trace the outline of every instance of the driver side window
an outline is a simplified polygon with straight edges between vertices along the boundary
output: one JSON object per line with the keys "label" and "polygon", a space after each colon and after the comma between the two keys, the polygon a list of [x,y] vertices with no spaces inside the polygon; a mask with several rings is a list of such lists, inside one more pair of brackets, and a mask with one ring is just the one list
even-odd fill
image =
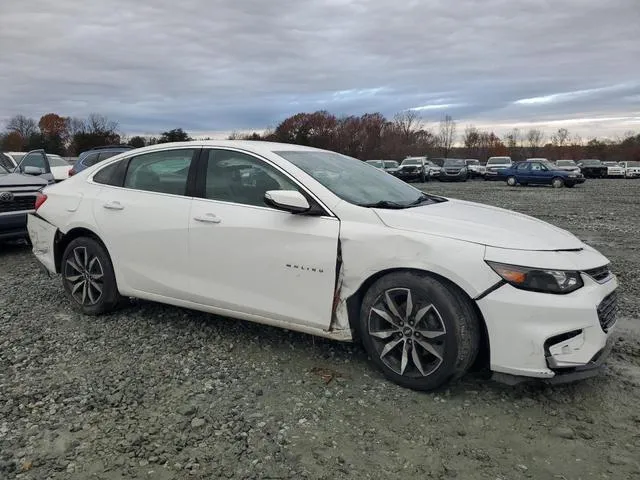
{"label": "driver side window", "polygon": [[204,197],[211,200],[217,200],[247,205],[269,207],[264,201],[265,193],[270,190],[288,190],[299,191],[298,187],[286,176],[270,165],[248,154],[229,150],[209,150],[207,155],[204,191]]}
{"label": "driver side window", "polygon": [[46,171],[46,166],[44,158],[42,152],[36,152],[29,154],[24,157],[20,164],[20,170],[24,171],[25,167],[35,167]]}

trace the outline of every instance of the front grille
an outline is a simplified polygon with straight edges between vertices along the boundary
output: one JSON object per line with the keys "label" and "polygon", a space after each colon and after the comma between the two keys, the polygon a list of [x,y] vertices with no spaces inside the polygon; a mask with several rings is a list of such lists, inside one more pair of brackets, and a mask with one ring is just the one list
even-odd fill
{"label": "front grille", "polygon": [[602,301],[597,307],[597,311],[600,324],[604,332],[608,332],[609,329],[614,325],[616,321],[617,305],[617,293],[614,291],[605,297]]}
{"label": "front grille", "polygon": [[608,265],[603,266],[595,268],[594,269],[586,270],[583,272],[592,278],[597,282],[602,283],[606,280],[611,276],[611,272]]}
{"label": "front grille", "polygon": [[0,201],[0,213],[16,212],[23,211],[29,211],[35,209],[35,203],[36,197],[31,195],[15,195],[12,200],[8,201]]}

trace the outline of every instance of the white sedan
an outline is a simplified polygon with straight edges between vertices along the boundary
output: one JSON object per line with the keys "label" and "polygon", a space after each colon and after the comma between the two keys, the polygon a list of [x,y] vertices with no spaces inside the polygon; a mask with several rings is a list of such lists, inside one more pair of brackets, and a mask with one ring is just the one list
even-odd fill
{"label": "white sedan", "polygon": [[135,297],[296,330],[338,340],[360,340],[376,366],[390,379],[411,389],[430,390],[463,375],[478,358],[487,359],[489,368],[503,381],[520,381],[524,376],[564,382],[597,373],[608,352],[615,320],[617,282],[605,257],[570,233],[531,217],[494,207],[427,194],[359,160],[328,151],[287,144],[233,141],[195,141],[152,146],[124,153],[89,168],[62,182],[45,188],[27,222],[34,253],[51,274],[59,274],[69,299],[83,313],[97,315],[113,310],[127,297]]}
{"label": "white sedan", "polygon": [[56,182],[60,181],[65,180],[69,177],[69,171],[72,166],[65,160],[61,156],[54,154],[46,154],[49,161],[51,172],[53,175]]}

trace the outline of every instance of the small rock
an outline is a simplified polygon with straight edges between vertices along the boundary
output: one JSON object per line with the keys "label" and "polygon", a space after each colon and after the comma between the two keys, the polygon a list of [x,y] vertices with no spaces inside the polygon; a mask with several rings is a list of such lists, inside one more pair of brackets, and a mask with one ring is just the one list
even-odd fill
{"label": "small rock", "polygon": [[206,422],[205,419],[201,418],[193,418],[191,422],[191,426],[194,428],[198,428],[204,426]]}
{"label": "small rock", "polygon": [[190,416],[194,414],[195,414],[197,409],[195,405],[187,404],[189,405],[182,405],[178,410],[179,413],[184,416]]}
{"label": "small rock", "polygon": [[523,464],[520,464],[516,465],[516,467],[517,469],[523,472],[526,472],[528,469],[529,468],[525,465]]}
{"label": "small rock", "polygon": [[630,459],[626,457],[612,453],[608,455],[607,460],[611,465],[627,465],[631,463]]}
{"label": "small rock", "polygon": [[551,433],[555,436],[566,439],[575,439],[575,433],[573,429],[569,427],[557,427],[553,429]]}

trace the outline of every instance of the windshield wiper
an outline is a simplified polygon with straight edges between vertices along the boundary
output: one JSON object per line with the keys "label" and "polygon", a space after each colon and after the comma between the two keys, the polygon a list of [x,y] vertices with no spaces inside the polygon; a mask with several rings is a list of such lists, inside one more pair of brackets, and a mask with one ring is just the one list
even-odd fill
{"label": "windshield wiper", "polygon": [[373,208],[399,209],[408,208],[408,205],[385,200],[382,200],[377,202],[371,203],[357,204],[362,207]]}

